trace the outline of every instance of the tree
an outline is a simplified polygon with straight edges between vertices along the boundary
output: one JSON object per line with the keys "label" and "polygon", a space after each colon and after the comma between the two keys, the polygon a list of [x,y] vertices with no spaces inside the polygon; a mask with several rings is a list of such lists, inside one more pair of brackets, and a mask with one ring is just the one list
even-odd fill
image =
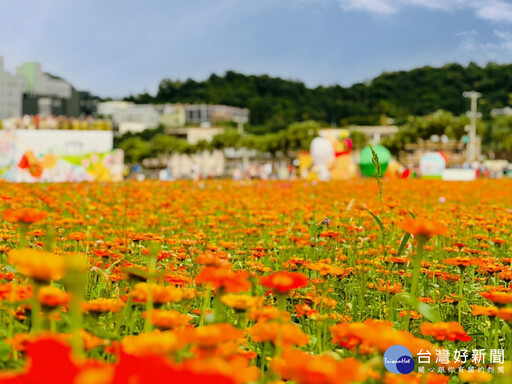
{"label": "tree", "polygon": [[357,150],[357,149],[361,149],[365,147],[368,143],[368,139],[366,135],[362,132],[355,130],[351,130],[349,136],[353,143],[353,148]]}
{"label": "tree", "polygon": [[131,137],[124,140],[120,143],[118,147],[124,151],[125,160],[129,163],[139,163],[143,159],[150,156],[150,148],[149,143],[143,140],[139,137]]}
{"label": "tree", "polygon": [[492,120],[489,125],[488,136],[486,145],[489,150],[493,152],[497,158],[501,158],[512,159],[512,116],[499,116]]}

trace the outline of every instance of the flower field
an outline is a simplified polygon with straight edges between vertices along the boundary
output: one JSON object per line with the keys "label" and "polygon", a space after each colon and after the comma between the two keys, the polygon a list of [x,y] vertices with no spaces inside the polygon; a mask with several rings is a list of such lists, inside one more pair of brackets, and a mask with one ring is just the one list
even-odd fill
{"label": "flower field", "polygon": [[[383,181],[382,190],[374,179],[320,184],[301,182],[148,182],[57,184],[0,184],[0,304],[0,383],[8,383],[266,383],[458,383],[512,383],[512,250],[512,180],[480,180],[469,183],[411,180]],[[388,367],[387,351],[396,344],[407,348],[414,361],[407,373]]]}

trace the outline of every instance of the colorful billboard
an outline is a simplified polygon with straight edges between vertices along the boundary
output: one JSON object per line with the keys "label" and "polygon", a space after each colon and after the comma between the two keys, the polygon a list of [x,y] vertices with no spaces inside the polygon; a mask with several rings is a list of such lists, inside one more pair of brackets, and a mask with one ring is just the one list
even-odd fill
{"label": "colorful billboard", "polygon": [[0,132],[0,179],[15,182],[63,182],[100,181],[115,181],[122,180],[123,174],[123,152],[119,150],[113,150],[113,132],[105,131],[37,130],[6,130]]}

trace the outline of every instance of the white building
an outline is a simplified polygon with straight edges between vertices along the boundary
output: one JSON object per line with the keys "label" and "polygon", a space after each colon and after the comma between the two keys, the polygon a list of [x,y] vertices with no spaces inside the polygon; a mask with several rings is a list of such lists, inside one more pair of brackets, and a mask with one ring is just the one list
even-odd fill
{"label": "white building", "polygon": [[13,117],[19,117],[22,115],[23,95],[26,89],[26,81],[22,76],[16,75],[12,75],[3,68],[3,58],[0,56],[0,119],[7,119]]}
{"label": "white building", "polygon": [[40,63],[32,62],[27,62],[17,68],[17,76],[25,77],[26,85],[26,93],[33,95],[55,97],[63,99],[69,99],[72,94],[72,88],[70,84],[64,80],[50,75],[42,71]]}
{"label": "white building", "polygon": [[97,110],[98,115],[102,116],[106,118],[111,118],[117,112],[134,106],[135,104],[131,102],[121,101],[115,100],[113,101],[109,101],[98,103]]}
{"label": "white building", "polygon": [[181,139],[185,139],[189,144],[194,145],[203,140],[210,142],[215,135],[223,133],[226,129],[222,127],[211,127],[205,124],[203,126],[195,127],[189,127],[169,128],[164,131],[170,135]]}
{"label": "white building", "polygon": [[158,127],[160,123],[160,115],[155,106],[150,104],[146,104],[142,105],[135,105],[115,111],[112,117],[114,122],[118,127],[119,133],[134,132],[140,132],[146,129],[154,129]]}
{"label": "white building", "polygon": [[512,108],[508,106],[507,106],[503,108],[496,108],[491,110],[491,115],[492,117],[503,116],[512,116]]}
{"label": "white building", "polygon": [[185,117],[187,123],[196,124],[200,124],[206,122],[214,123],[218,121],[231,121],[238,117],[241,118],[248,118],[249,114],[249,110],[244,108],[222,105],[196,104],[185,105]]}

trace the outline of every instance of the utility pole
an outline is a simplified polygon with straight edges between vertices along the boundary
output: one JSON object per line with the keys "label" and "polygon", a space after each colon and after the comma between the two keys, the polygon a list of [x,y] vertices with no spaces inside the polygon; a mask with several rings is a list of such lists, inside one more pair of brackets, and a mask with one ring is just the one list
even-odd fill
{"label": "utility pole", "polygon": [[248,118],[245,116],[235,116],[233,119],[233,121],[237,123],[238,133],[242,135],[244,134],[244,127],[243,129],[244,124],[248,122]]}
{"label": "utility pole", "polygon": [[477,112],[477,101],[480,96],[481,98],[481,93],[474,91],[467,92],[463,92],[463,97],[471,99],[471,110],[466,113],[470,118],[470,126],[466,128],[468,128],[469,134],[469,138],[467,154],[467,161],[470,163],[476,160],[476,126],[477,118],[481,117],[481,114]]}
{"label": "utility pole", "polygon": [[[237,123],[237,128],[238,132],[240,135],[244,135],[244,124],[248,122],[248,117],[243,115],[241,116],[235,116],[233,117],[233,121]],[[249,153],[247,148],[241,148],[242,154],[242,170],[244,173],[248,170],[249,166]]]}

